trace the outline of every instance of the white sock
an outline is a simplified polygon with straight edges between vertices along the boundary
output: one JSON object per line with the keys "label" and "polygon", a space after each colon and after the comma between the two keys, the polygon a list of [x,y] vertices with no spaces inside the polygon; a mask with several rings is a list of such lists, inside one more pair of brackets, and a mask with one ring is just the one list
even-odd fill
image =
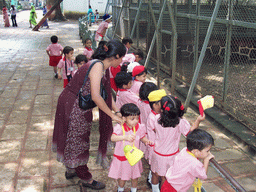
{"label": "white sock", "polygon": [[122,188],[118,186],[118,192],[123,192],[124,191],[124,187]]}
{"label": "white sock", "polygon": [[155,185],[154,184],[150,184],[152,185],[152,192],[160,192],[159,187],[159,183]]}
{"label": "white sock", "polygon": [[148,176],[148,181],[151,185],[152,174],[151,169]]}
{"label": "white sock", "polygon": [[135,188],[131,187],[131,192],[137,192],[137,188]]}

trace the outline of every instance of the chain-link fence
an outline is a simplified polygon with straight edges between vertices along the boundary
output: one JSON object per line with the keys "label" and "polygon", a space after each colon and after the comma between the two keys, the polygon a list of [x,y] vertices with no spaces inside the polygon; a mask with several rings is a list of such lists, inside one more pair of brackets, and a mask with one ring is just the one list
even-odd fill
{"label": "chain-link fence", "polygon": [[[206,50],[198,78],[196,84],[196,90],[203,95],[213,95],[216,101],[216,105],[228,112],[241,121],[256,132],[256,93],[255,95],[256,81],[256,1],[230,0],[223,0],[220,4],[209,41]],[[161,62],[161,69],[171,76],[173,64],[172,62],[173,42],[174,34],[172,30],[173,28],[170,21],[170,11],[166,5],[158,30],[155,26],[159,19],[165,0],[143,1],[140,8],[140,1],[136,0],[112,0],[113,18],[113,24],[119,22],[115,29],[117,36],[121,38],[130,35],[136,22],[137,23],[133,37],[134,45],[148,52],[154,39],[154,35],[156,29],[158,38],[158,46],[160,46]],[[215,0],[200,1],[198,0],[169,0],[176,24],[177,36],[177,46],[176,73],[177,79],[183,81],[187,84],[191,84],[193,76],[203,44],[208,32],[207,30],[213,14],[216,2]],[[156,42],[150,53],[150,57],[153,61],[157,61],[157,47]],[[135,18],[139,11],[138,22]]]}

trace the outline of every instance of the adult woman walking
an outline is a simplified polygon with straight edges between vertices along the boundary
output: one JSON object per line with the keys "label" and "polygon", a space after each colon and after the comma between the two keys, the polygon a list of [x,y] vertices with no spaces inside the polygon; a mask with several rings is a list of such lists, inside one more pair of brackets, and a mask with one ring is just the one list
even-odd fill
{"label": "adult woman walking", "polygon": [[[46,19],[44,23],[43,23],[41,27],[46,26],[48,30],[49,27],[47,19]],[[47,10],[46,6],[43,6],[43,16],[45,16],[47,12]]]}
{"label": "adult woman walking", "polygon": [[12,26],[15,27],[17,27],[16,16],[16,10],[14,6],[15,5],[11,5],[10,13],[11,13]]}
{"label": "adult woman walking", "polygon": [[36,26],[37,24],[36,20],[37,16],[36,11],[34,6],[32,4],[31,8],[29,21],[30,25],[30,28],[32,28],[32,25]]}
{"label": "adult woman walking", "polygon": [[2,13],[3,15],[4,27],[10,27],[9,19],[6,6],[3,6]]}
{"label": "adult woman walking", "polygon": [[[55,119],[53,138],[53,151],[57,151],[57,160],[62,162],[66,166],[67,170],[65,174],[66,178],[69,179],[77,175],[80,179],[79,184],[81,188],[86,187],[99,190],[104,188],[105,184],[92,179],[92,176],[88,169],[87,164],[89,156],[89,145],[90,147],[89,139],[92,120],[92,109],[86,110],[79,108],[79,99],[77,95],[82,85],[90,64],[95,61],[94,59],[80,68],[72,79],[63,91],[59,97]],[[116,67],[122,62],[122,58],[125,54],[126,50],[123,44],[115,39],[107,43],[107,48],[100,51],[96,57],[98,60],[91,70],[82,91],[82,95],[91,94],[92,99],[99,108],[100,109],[114,120],[121,123],[122,119],[112,112],[103,99],[100,94],[100,87],[101,81],[104,71],[111,66]],[[112,99],[112,110],[118,111]]]}

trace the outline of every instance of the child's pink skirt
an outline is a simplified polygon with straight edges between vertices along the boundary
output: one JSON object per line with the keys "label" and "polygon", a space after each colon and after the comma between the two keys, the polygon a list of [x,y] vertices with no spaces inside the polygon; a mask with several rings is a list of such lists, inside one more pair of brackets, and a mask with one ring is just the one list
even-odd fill
{"label": "child's pink skirt", "polygon": [[125,180],[135,179],[141,177],[141,173],[143,172],[143,169],[141,160],[136,164],[133,166],[131,166],[127,160],[125,161],[121,161],[116,158],[118,157],[113,157],[112,163],[111,163],[109,171],[109,175],[107,175],[111,178]]}

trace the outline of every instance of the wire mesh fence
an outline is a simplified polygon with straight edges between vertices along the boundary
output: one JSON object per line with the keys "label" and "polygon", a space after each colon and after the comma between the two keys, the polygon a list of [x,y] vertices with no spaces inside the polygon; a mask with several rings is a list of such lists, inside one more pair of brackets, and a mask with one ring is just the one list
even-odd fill
{"label": "wire mesh fence", "polygon": [[[238,119],[243,122],[256,133],[256,93],[255,95],[256,81],[256,3],[252,1],[233,0],[223,0],[220,5],[211,35],[206,50],[196,85],[196,89],[200,94],[205,95],[209,94],[214,96],[219,107],[228,112]],[[178,38],[177,45],[176,75],[178,79],[190,84],[192,80],[194,71],[203,45],[215,6],[216,0],[199,1],[195,0],[170,0],[175,18]],[[156,28],[154,20],[158,21],[161,9],[163,5],[163,0],[150,1],[154,12],[150,11],[149,1],[143,1],[142,8],[138,10],[139,0],[125,1],[118,1],[113,0],[113,10],[116,10],[116,18],[112,20],[115,23],[117,19],[121,20],[116,32],[120,38],[130,35],[133,25],[136,21],[134,19],[139,10],[139,18],[133,38],[134,44],[140,48],[149,51]],[[161,55],[161,69],[170,75],[172,71],[171,54],[173,50],[172,44],[173,32],[167,7],[164,12],[159,31]],[[157,48],[155,43],[150,59],[157,60]],[[123,10],[120,18],[117,15],[123,6]]]}

